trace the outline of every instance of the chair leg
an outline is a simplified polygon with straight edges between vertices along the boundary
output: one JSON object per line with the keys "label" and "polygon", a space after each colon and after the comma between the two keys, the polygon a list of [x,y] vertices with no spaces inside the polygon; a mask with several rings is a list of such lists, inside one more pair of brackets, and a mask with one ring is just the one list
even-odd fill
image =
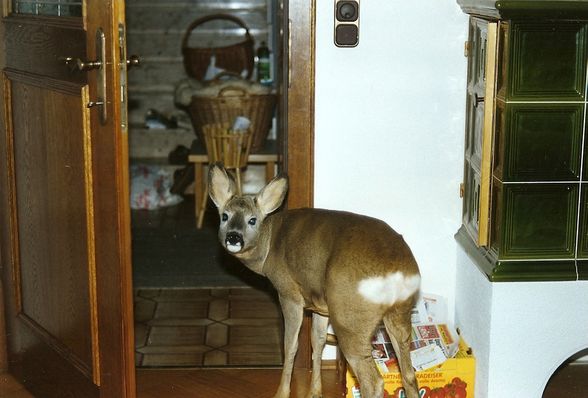
{"label": "chair leg", "polygon": [[206,184],[204,191],[203,190],[203,195],[200,201],[200,203],[197,215],[197,229],[201,229],[202,228],[204,215],[208,202],[208,187]]}

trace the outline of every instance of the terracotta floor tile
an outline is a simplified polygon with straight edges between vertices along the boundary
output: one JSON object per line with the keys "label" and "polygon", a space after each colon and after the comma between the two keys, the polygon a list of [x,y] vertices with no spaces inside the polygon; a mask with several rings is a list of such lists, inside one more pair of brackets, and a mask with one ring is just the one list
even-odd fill
{"label": "terracotta floor tile", "polygon": [[136,349],[136,351],[142,354],[147,355],[155,355],[172,354],[176,355],[187,354],[202,354],[211,350],[212,348],[203,344],[199,345],[165,345],[161,346],[157,345],[150,345],[140,348]]}
{"label": "terracotta floor tile", "polygon": [[215,321],[221,321],[226,320],[229,316],[229,301],[226,299],[215,299],[210,302],[209,309],[208,318]]}
{"label": "terracotta floor tile", "polygon": [[268,365],[281,365],[282,361],[281,354],[273,352],[271,353],[240,353],[230,351],[229,356],[228,365],[243,366],[252,366],[257,365],[260,363],[264,363]]}
{"label": "terracotta floor tile", "polygon": [[281,317],[281,312],[275,303],[271,302],[254,300],[255,301],[231,301],[230,312],[230,318],[247,318],[251,319],[260,318],[276,318]]}
{"label": "terracotta floor tile", "polygon": [[168,366],[171,367],[188,367],[195,366],[194,364],[203,364],[203,355],[199,353],[193,353],[191,354],[155,354],[145,355],[143,359],[142,366],[145,367],[164,367]]}
{"label": "terracotta floor tile", "polygon": [[136,290],[136,296],[148,299],[152,299],[158,297],[161,293],[161,289],[140,289]]}
{"label": "terracotta floor tile", "polygon": [[211,294],[211,289],[195,289],[191,288],[189,289],[163,289],[158,299],[159,302],[174,301],[174,302],[191,301],[206,301],[210,300]]}
{"label": "terracotta floor tile", "polygon": [[178,301],[171,302],[159,302],[155,313],[154,320],[161,320],[165,319],[169,320],[180,319],[207,319],[208,317],[209,302],[207,301],[184,302]]}
{"label": "terracotta floor tile", "polygon": [[151,367],[167,367],[246,366],[280,366],[282,356],[282,316],[278,305],[273,294],[251,288],[239,288],[235,289],[142,289],[136,293],[136,340],[136,366]]}
{"label": "terracotta floor tile", "polygon": [[150,299],[145,299],[141,297],[136,297],[134,304],[134,313],[135,321],[140,322],[144,322],[148,321],[154,317],[155,311],[158,303]]}
{"label": "terracotta floor tile", "polygon": [[232,326],[230,330],[229,341],[232,346],[243,345],[253,345],[262,346],[269,345],[271,346],[280,345],[281,337],[278,331],[272,326]]}
{"label": "terracotta floor tile", "polygon": [[210,295],[217,298],[227,298],[230,294],[231,289],[223,289],[219,288],[217,289],[211,289],[210,291]]}
{"label": "terracotta floor tile", "polygon": [[138,348],[145,346],[147,343],[149,332],[149,328],[145,324],[139,323],[135,323],[135,347]]}
{"label": "terracotta floor tile", "polygon": [[226,352],[217,350],[213,350],[208,352],[204,354],[203,363],[204,366],[225,366],[229,364],[229,359],[228,361],[229,356]]}
{"label": "terracotta floor tile", "polygon": [[155,346],[175,346],[198,345],[204,344],[205,340],[206,327],[198,326],[153,326],[149,334],[148,345]]}
{"label": "terracotta floor tile", "polygon": [[220,348],[228,344],[229,340],[229,326],[219,323],[215,323],[208,326],[206,330],[206,338],[205,342],[207,346],[216,348]]}

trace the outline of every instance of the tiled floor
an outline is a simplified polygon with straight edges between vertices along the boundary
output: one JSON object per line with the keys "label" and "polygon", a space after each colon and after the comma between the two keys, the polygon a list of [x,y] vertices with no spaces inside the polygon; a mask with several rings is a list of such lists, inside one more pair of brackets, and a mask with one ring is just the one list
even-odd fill
{"label": "tiled floor", "polygon": [[253,288],[240,288],[226,289],[140,289],[136,291],[135,302],[136,365],[140,367],[204,367],[231,366],[279,366],[282,362],[282,318],[278,303],[271,293]]}

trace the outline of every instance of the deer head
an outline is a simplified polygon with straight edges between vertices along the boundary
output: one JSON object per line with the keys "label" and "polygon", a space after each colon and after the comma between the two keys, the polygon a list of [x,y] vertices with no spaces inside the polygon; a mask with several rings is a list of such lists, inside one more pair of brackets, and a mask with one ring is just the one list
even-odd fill
{"label": "deer head", "polygon": [[256,196],[237,195],[237,187],[235,182],[220,163],[216,163],[210,166],[209,175],[209,188],[210,196],[217,208],[220,216],[219,239],[225,249],[235,255],[246,253],[256,248],[265,218],[280,207],[286,195],[288,187],[288,179],[283,176],[279,176],[270,181]]}

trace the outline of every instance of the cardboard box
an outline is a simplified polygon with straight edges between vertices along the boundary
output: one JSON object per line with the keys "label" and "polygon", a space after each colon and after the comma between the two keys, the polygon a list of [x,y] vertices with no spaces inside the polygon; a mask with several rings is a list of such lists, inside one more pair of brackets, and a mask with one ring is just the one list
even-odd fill
{"label": "cardboard box", "polygon": [[[444,363],[423,371],[417,371],[416,375],[419,387],[420,398],[474,398],[475,359],[466,343],[460,337],[458,353],[452,358],[447,359]],[[386,372],[379,368],[385,383],[385,397],[396,398],[406,398],[402,385],[400,373],[396,363],[389,363]],[[346,377],[347,398],[361,398],[359,384],[349,366]]]}

